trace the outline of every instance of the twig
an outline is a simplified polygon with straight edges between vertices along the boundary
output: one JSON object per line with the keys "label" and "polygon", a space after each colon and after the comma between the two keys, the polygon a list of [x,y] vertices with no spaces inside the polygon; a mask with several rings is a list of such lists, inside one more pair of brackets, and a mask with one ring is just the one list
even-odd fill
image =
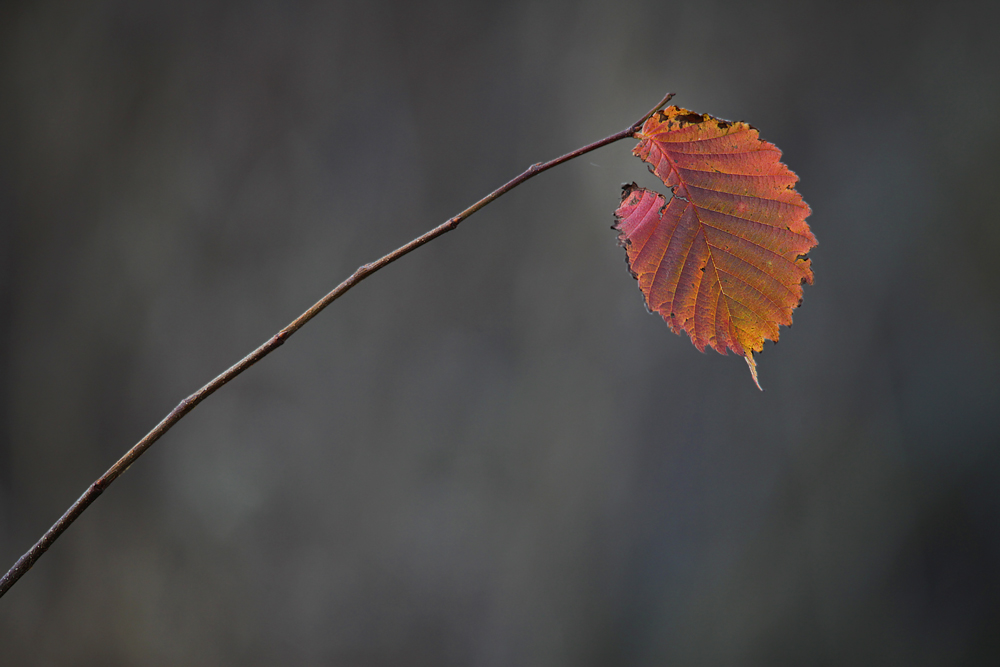
{"label": "twig", "polygon": [[468,217],[499,197],[537,174],[594,150],[623,139],[632,137],[655,112],[663,108],[672,97],[672,92],[640,119],[624,130],[548,162],[534,164],[521,174],[449,220],[375,261],[361,266],[353,274],[269,340],[193,394],[183,400],[157,425],[87,489],[80,497],[13,566],[0,580],[0,596],[4,595],[54,542],[86,509],[117,478],[158,439],[207,397],[277,348],[288,338],[330,304],[370,275],[419,247],[455,228]]}

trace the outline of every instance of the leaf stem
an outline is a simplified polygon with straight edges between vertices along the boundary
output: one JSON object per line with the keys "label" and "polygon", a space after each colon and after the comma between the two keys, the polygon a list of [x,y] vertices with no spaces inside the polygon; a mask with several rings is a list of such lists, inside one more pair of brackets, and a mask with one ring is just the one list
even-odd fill
{"label": "leaf stem", "polygon": [[450,219],[373,262],[361,266],[350,276],[306,311],[260,346],[193,394],[183,400],[145,436],[122,456],[116,463],[95,481],[45,533],[10,569],[0,580],[0,598],[4,595],[33,565],[55,541],[104,491],[117,478],[156,441],[207,397],[279,347],[292,335],[329,305],[367,277],[414,250],[449,231],[453,230],[468,217],[525,181],[553,167],[607,145],[632,136],[640,129],[647,119],[664,106],[673,97],[672,92],[640,119],[624,130],[547,162],[534,164],[522,173]]}

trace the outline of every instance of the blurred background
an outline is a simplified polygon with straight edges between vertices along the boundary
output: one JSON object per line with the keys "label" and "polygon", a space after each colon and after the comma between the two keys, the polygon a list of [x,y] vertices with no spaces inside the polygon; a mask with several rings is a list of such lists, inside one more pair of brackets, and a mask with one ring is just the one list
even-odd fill
{"label": "blurred background", "polygon": [[4,572],[102,472],[185,397],[273,334],[356,269],[453,215],[526,168],[625,128],[670,90],[681,107],[754,124],[799,175],[819,245],[811,254],[816,277],[791,327],[758,358],[764,393],[757,392],[742,359],[701,353],[647,312],[610,227],[623,181],[662,189],[622,141],[533,179],[438,240],[367,280],[256,367],[221,390],[160,441],[92,506],[0,603],[0,663],[14,665],[1000,665],[1000,166],[998,2],[427,2],[6,2],[0,14],[0,563]]}

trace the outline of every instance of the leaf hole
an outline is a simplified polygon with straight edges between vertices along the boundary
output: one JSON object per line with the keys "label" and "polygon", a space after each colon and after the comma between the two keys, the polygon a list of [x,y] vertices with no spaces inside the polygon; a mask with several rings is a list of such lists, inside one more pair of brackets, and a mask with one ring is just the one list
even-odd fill
{"label": "leaf hole", "polygon": [[694,124],[704,122],[705,119],[703,115],[694,113],[687,113],[689,114],[680,115],[675,118],[680,121]]}

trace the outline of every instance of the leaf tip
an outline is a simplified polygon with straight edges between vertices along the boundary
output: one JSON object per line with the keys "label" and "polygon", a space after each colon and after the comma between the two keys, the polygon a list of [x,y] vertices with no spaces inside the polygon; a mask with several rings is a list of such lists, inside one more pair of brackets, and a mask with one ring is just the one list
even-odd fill
{"label": "leaf tip", "polygon": [[755,361],[753,359],[752,352],[748,350],[745,355],[745,359],[752,375],[753,380],[760,391],[764,391],[759,382],[757,370]]}

